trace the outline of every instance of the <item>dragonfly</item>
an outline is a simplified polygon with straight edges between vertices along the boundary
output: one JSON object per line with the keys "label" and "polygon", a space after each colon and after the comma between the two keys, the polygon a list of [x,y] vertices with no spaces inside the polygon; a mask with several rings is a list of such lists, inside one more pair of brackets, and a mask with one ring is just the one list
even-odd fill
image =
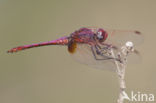
{"label": "dragonfly", "polygon": [[[142,33],[138,31],[134,30],[122,30],[108,29],[98,28],[88,27],[84,27],[75,31],[68,36],[65,36],[51,41],[38,43],[29,45],[19,46],[11,49],[6,52],[11,53],[12,53],[28,49],[38,47],[52,45],[60,45],[67,46],[69,52],[73,58],[81,63],[89,65],[96,68],[101,69],[115,70],[116,67],[114,61],[123,62],[117,57],[112,57],[110,53],[110,50],[112,50],[116,53],[119,51],[121,51],[121,47],[128,41],[130,41],[137,45],[141,43],[143,39]],[[134,53],[133,53],[132,57],[134,57],[138,56],[139,53],[136,49]]]}

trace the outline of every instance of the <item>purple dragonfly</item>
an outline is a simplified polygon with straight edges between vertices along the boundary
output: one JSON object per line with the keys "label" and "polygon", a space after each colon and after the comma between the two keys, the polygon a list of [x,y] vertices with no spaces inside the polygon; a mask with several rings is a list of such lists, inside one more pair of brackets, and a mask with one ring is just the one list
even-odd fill
{"label": "purple dragonfly", "polygon": [[[69,35],[69,36],[62,37],[58,39],[46,42],[39,43],[35,44],[20,46],[8,50],[8,53],[12,53],[27,49],[37,47],[52,45],[63,45],[68,47],[68,50],[71,55],[77,60],[82,63],[93,66],[94,67],[102,69],[108,68],[109,69],[114,69],[115,67],[114,62],[115,60],[121,62],[119,58],[115,58],[110,55],[110,49],[112,49],[116,52],[118,52],[121,48],[127,41],[131,41],[132,42],[136,45],[140,43],[143,39],[142,35],[139,31],[133,30],[117,30],[98,28],[79,28],[81,29],[77,30]],[[138,55],[138,51],[134,52],[135,56]]]}

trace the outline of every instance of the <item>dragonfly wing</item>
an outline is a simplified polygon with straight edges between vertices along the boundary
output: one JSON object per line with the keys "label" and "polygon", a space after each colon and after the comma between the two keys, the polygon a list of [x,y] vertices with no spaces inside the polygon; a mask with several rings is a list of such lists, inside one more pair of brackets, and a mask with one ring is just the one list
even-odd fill
{"label": "dragonfly wing", "polygon": [[133,42],[134,46],[142,43],[144,38],[143,37],[142,33],[138,31],[132,30],[117,30],[105,29],[108,34],[108,37],[105,42],[108,43],[115,45],[119,47],[125,45],[126,42],[129,41]]}
{"label": "dragonfly wing", "polygon": [[128,54],[130,55],[127,56],[127,60],[128,64],[137,64],[141,62],[142,60],[141,53],[140,55],[139,51],[135,50],[134,52]]}
{"label": "dragonfly wing", "polygon": [[[102,57],[99,58],[103,58],[106,60],[96,60],[91,49],[91,46],[87,44],[77,44],[76,52],[75,52],[71,54],[73,58],[79,62],[90,66],[95,68],[105,70],[103,69],[114,71],[116,70],[115,60],[113,59],[109,59]],[[104,45],[105,44],[111,45],[116,48],[112,48],[115,55],[117,58],[117,54],[122,51],[121,50],[122,46],[124,46],[127,41],[129,41],[133,42],[134,46],[135,46],[142,43],[143,41],[143,36],[140,32],[131,30],[118,30],[104,29],[108,34],[108,38],[104,41]],[[130,53],[127,58],[128,64],[135,63],[137,62],[135,61],[140,61],[140,56],[139,52],[135,50],[135,52],[134,53]],[[95,33],[97,30],[96,28],[92,28],[92,29]],[[106,56],[108,56],[107,54]]]}
{"label": "dragonfly wing", "polygon": [[96,60],[91,49],[91,46],[87,44],[78,44],[75,52],[70,54],[72,55],[71,56],[77,61],[83,64],[85,64],[97,69],[106,70],[104,69],[114,71],[116,70],[116,66],[113,58],[113,60],[111,59],[106,58],[108,57],[98,57],[101,58],[105,59],[103,60]]}

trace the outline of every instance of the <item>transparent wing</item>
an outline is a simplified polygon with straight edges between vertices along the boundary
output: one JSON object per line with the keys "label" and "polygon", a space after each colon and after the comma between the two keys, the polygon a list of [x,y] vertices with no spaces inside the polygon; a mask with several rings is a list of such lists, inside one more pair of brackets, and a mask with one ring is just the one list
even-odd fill
{"label": "transparent wing", "polygon": [[142,59],[141,55],[139,51],[135,49],[135,51],[134,52],[129,54],[127,57],[127,63],[128,67],[130,63],[131,66],[133,64],[137,64],[141,62],[142,60]]}
{"label": "transparent wing", "polygon": [[109,44],[112,44],[117,46],[120,47],[124,45],[125,45],[126,42],[129,41],[133,42],[134,46],[135,46],[142,43],[144,39],[143,36],[144,35],[140,32],[135,30],[118,30],[104,29],[108,34],[108,37],[105,42]]}
{"label": "transparent wing", "polygon": [[142,43],[143,43],[144,39],[144,37],[142,33],[138,31],[134,30],[122,30],[104,29],[108,34],[108,39],[107,37],[106,41],[103,42],[110,44],[111,44],[117,47],[118,49],[117,53],[118,52],[121,51],[121,47],[124,46],[127,41],[129,41],[133,42],[135,51],[134,52],[129,54],[127,58],[128,64],[136,64],[140,62],[141,60],[141,55],[139,51],[137,50],[136,46]]}
{"label": "transparent wing", "polygon": [[[108,36],[106,40],[103,42],[107,42],[106,43],[115,45],[119,47],[124,45],[125,42],[130,41],[134,43],[134,45],[136,45],[141,44],[144,40],[143,34],[139,31],[135,30],[123,30],[111,29],[103,28],[108,34]],[[87,27],[89,28],[95,33],[97,32],[99,28],[93,27]]]}
{"label": "transparent wing", "polygon": [[116,68],[114,60],[105,58],[106,57],[100,57],[100,56],[97,58],[102,58],[106,60],[96,60],[92,52],[91,47],[90,45],[86,44],[78,44],[76,50],[76,52],[70,55],[75,59],[75,60],[79,62],[90,66],[97,69],[101,69],[104,70],[104,69],[108,70],[115,71]]}
{"label": "transparent wing", "polygon": [[[108,57],[113,57],[106,54],[104,55],[107,57],[99,56],[101,55],[97,56],[100,59],[105,59],[103,60],[96,60],[91,49],[91,46],[87,44],[78,44],[76,50],[76,52],[72,54],[71,53],[72,58],[80,63],[85,64],[93,68],[103,70],[116,71],[115,59],[108,59]],[[130,53],[127,58],[128,64],[133,64],[137,63],[141,61],[141,57],[138,51],[136,49],[134,53]],[[114,49],[112,48],[113,51],[116,57],[117,57],[117,53],[121,50],[119,49],[114,48],[116,49]]]}
{"label": "transparent wing", "polygon": [[[112,48],[115,54],[116,57],[117,55],[117,53],[121,51],[121,47],[124,46],[127,41],[129,41],[133,42],[135,49],[135,46],[142,43],[144,38],[143,39],[143,35],[138,31],[128,30],[120,30],[104,29],[108,34],[108,38],[103,42],[106,44],[114,46],[117,49],[114,49]],[[77,47],[76,52],[73,54],[71,54],[73,58],[81,63],[86,64],[90,66],[95,68],[105,70],[103,69],[114,71],[116,70],[115,60],[111,59],[100,60],[96,60],[92,52],[91,47],[90,45],[86,44],[78,44]],[[139,51],[135,50],[135,52],[129,54],[127,58],[128,64],[139,63],[137,62],[141,61],[141,57]],[[90,28],[95,32],[99,29],[95,28]],[[103,58],[105,57],[101,57],[99,58]]]}

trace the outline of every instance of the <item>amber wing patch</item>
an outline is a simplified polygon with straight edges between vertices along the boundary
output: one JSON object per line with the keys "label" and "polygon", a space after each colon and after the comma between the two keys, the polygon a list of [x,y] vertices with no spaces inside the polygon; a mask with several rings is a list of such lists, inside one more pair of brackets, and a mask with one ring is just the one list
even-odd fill
{"label": "amber wing patch", "polygon": [[73,41],[69,43],[68,46],[68,51],[73,54],[74,53],[76,52],[77,44],[77,43]]}

